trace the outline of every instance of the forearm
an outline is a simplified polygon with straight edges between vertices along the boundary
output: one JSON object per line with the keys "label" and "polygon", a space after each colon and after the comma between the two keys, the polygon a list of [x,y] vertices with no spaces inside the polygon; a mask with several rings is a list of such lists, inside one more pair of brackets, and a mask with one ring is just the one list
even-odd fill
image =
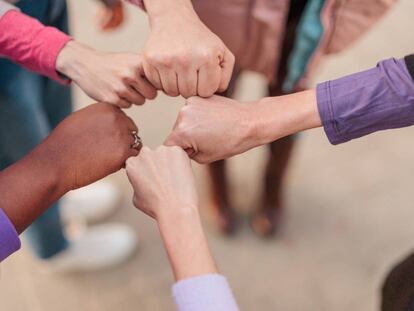
{"label": "forearm", "polygon": [[321,120],[318,111],[316,99],[316,92],[313,88],[312,90],[305,91],[279,97],[270,97],[264,98],[258,102],[253,104],[251,116],[249,119],[250,132],[255,146],[263,145],[292,134],[305,130],[321,126]]}
{"label": "forearm", "polygon": [[177,281],[205,274],[217,273],[217,269],[211,255],[203,230],[197,208],[192,207],[186,208],[172,208],[167,212],[158,218],[159,229],[174,273],[175,278]]}
{"label": "forearm", "polygon": [[59,181],[62,176],[59,176],[55,168],[55,159],[51,156],[39,149],[36,149],[24,158],[0,172],[0,207],[6,214],[18,233],[23,231],[54,202],[65,193],[65,189],[60,185]]}

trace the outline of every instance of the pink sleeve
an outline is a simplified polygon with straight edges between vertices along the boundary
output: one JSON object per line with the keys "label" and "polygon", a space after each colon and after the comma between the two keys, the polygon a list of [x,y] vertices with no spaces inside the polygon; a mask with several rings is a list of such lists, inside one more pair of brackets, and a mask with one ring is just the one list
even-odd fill
{"label": "pink sleeve", "polygon": [[0,55],[4,56],[26,68],[55,80],[63,84],[67,84],[71,81],[59,76],[55,68],[56,59],[60,51],[71,38],[67,35],[53,27],[46,27],[38,21],[16,10],[10,10],[5,15],[0,18]]}

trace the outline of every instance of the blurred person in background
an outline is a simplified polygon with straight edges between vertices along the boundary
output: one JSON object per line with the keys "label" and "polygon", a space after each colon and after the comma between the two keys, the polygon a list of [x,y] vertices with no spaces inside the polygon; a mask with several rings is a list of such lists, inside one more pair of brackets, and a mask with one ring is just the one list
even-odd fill
{"label": "blurred person in background", "polygon": [[[379,20],[396,1],[390,0],[356,1],[324,0],[282,0],[262,1],[194,0],[193,5],[200,18],[215,34],[219,36],[234,54],[236,59],[235,70],[228,90],[221,94],[227,97],[233,97],[236,82],[241,72],[246,70],[261,73],[268,81],[267,96],[278,96],[306,89],[308,85],[308,78],[314,71],[323,55],[341,52],[354,42]],[[264,173],[264,184],[259,204],[251,219],[252,228],[260,236],[269,236],[274,234],[280,225],[284,205],[283,200],[283,182],[295,142],[295,136],[288,136],[269,144],[269,155]],[[227,233],[235,232],[236,217],[229,193],[229,177],[226,172],[226,163],[224,160],[210,164],[209,169],[212,216],[220,231]]]}
{"label": "blurred person in background", "polygon": [[[141,59],[138,54],[128,53],[105,53],[94,50],[67,37],[67,14],[65,0],[43,0],[37,1],[18,1],[20,12],[12,5],[0,0],[0,54],[10,59],[0,59],[0,123],[3,128],[0,135],[0,165],[2,170],[20,159],[41,142],[58,123],[72,112],[72,104],[70,90],[67,86],[71,79],[92,98],[126,108],[134,104],[142,105],[146,98],[154,98],[157,92],[143,76]],[[41,216],[27,231],[26,236],[34,252],[48,270],[57,272],[93,270],[108,267],[119,261],[119,257],[126,258],[135,250],[137,241],[135,233],[125,225],[111,224],[82,228],[82,223],[101,221],[116,208],[120,198],[117,189],[108,182],[100,182],[66,196],[65,200],[56,203]],[[82,233],[69,241],[65,232],[65,223],[76,224]],[[106,241],[96,238],[97,231],[103,236],[115,237]],[[123,240],[127,248],[118,248],[116,244]],[[23,69],[20,64],[31,70]],[[38,20],[49,26],[45,27]]]}

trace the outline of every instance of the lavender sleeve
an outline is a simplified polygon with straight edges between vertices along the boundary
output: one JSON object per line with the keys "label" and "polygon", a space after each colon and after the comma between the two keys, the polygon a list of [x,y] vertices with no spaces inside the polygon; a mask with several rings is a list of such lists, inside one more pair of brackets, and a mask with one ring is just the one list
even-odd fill
{"label": "lavender sleeve", "polygon": [[177,282],[173,287],[173,294],[177,307],[177,311],[239,311],[238,307],[226,278],[218,274],[209,274],[195,277]]}
{"label": "lavender sleeve", "polygon": [[0,207],[0,262],[19,249],[20,249],[21,245],[19,237],[13,225],[7,216]]}
{"label": "lavender sleeve", "polygon": [[317,102],[320,115],[327,137],[332,144],[339,144],[377,131],[414,125],[414,82],[403,59],[389,59],[381,62],[374,68],[338,79],[322,83],[317,86]]}

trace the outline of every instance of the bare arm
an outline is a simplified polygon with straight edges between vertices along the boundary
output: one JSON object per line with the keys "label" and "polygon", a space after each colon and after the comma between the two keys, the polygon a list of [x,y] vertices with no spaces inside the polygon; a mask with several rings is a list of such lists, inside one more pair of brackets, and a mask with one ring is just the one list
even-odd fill
{"label": "bare arm", "polygon": [[182,147],[195,160],[201,163],[206,163],[229,157],[246,151],[250,149],[276,140],[299,131],[321,126],[316,100],[315,89],[294,94],[278,97],[267,97],[256,102],[246,103],[241,103],[234,100],[218,96],[205,99],[194,97],[187,100],[187,104],[180,112],[174,129],[166,141],[166,145],[176,145]]}

